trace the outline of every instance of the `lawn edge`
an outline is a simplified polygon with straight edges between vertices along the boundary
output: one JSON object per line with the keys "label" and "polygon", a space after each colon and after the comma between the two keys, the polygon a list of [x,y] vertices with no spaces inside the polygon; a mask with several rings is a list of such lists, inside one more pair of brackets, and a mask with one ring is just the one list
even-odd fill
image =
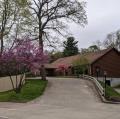
{"label": "lawn edge", "polygon": [[[35,100],[36,99],[40,97],[44,94],[46,89],[48,85],[48,80],[44,80],[46,81],[46,84],[42,91],[42,93],[37,97],[31,100],[27,101],[0,101],[0,103],[11,103],[16,104],[14,103],[19,104],[26,104],[30,102]],[[10,91],[0,92],[1,94],[4,93],[11,92],[13,90],[8,90]],[[25,79],[29,81],[30,80],[42,80],[40,79]]]}
{"label": "lawn edge", "polygon": [[120,104],[120,101],[111,101],[113,100],[110,101],[106,99],[102,94],[101,96],[100,90],[99,92],[98,88],[93,81],[91,81],[93,84],[95,88],[98,95],[98,96],[103,103],[112,104]]}

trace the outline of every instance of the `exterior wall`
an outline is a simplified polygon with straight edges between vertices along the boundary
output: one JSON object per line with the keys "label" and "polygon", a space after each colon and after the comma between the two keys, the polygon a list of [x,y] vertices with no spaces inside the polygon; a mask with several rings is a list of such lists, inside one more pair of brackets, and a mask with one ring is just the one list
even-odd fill
{"label": "exterior wall", "polygon": [[[0,92],[3,92],[8,91],[13,89],[10,79],[10,77],[1,77],[0,80]],[[13,82],[15,86],[16,83],[16,77],[14,76],[12,76]],[[20,74],[18,77],[18,83],[20,80]],[[25,77],[25,75],[23,79],[24,81]]]}
{"label": "exterior wall", "polygon": [[[107,78],[107,80],[110,80],[112,88],[113,87],[120,85],[120,78]],[[104,77],[99,77],[98,80],[100,81],[104,81]]]}
{"label": "exterior wall", "polygon": [[120,53],[119,53],[115,50],[114,49],[112,50],[99,59],[91,65],[91,70],[93,71],[91,71],[93,76],[97,76],[97,73],[96,68],[99,68],[98,76],[102,77],[103,75],[104,77],[104,71],[108,72],[107,73],[107,77],[117,77],[115,78],[120,77]]}

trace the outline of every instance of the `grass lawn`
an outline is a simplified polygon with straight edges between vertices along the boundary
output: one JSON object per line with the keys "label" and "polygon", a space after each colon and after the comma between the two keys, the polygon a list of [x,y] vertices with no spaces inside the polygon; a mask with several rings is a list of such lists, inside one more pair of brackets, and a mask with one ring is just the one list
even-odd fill
{"label": "grass lawn", "polygon": [[15,102],[24,103],[32,100],[38,97],[43,94],[44,91],[47,85],[47,81],[39,80],[34,80],[30,79],[32,80],[26,80],[26,84],[24,85],[20,94],[17,94],[13,91],[4,92],[0,93],[0,102]]}
{"label": "grass lawn", "polygon": [[[107,85],[106,88],[106,97],[109,99],[113,100],[117,100],[118,101],[119,100],[120,102],[120,95],[117,91],[113,90],[115,89]],[[102,85],[104,88],[104,83],[102,82],[100,82]]]}

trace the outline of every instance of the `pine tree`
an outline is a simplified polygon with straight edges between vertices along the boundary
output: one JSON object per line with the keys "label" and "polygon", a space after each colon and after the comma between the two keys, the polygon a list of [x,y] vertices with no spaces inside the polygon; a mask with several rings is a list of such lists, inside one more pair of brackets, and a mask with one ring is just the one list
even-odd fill
{"label": "pine tree", "polygon": [[63,43],[64,47],[63,56],[65,57],[74,55],[78,54],[78,50],[79,52],[78,48],[77,43],[78,45],[78,41],[77,40],[76,42],[74,37],[68,37],[66,42],[65,40]]}

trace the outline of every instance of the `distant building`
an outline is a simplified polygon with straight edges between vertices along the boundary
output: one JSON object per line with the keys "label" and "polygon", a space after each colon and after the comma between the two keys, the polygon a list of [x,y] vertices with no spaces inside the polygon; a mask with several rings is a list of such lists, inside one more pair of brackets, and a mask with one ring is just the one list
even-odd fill
{"label": "distant building", "polygon": [[71,73],[71,76],[74,72],[73,61],[78,60],[76,59],[81,59],[79,58],[84,56],[87,59],[89,63],[87,64],[86,64],[88,68],[87,69],[88,76],[89,75],[95,76],[100,75],[98,76],[103,77],[104,73],[105,72],[106,72],[108,77],[116,77],[116,78],[120,77],[120,52],[119,52],[114,48],[109,48],[111,49],[107,49],[100,51],[90,53],[80,54],[73,56],[62,58],[61,58],[50,64],[46,64],[46,70],[48,75],[51,76],[55,76],[56,74],[56,70],[61,64],[66,66],[68,67],[68,71],[66,71],[66,75],[70,75]]}

